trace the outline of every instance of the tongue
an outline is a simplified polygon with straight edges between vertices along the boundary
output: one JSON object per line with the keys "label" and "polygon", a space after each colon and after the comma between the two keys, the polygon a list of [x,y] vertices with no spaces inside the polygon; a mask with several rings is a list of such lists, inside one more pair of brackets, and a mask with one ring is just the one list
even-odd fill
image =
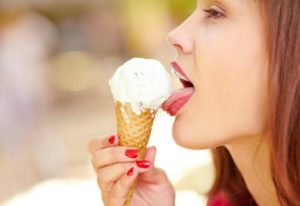
{"label": "tongue", "polygon": [[192,87],[187,87],[179,90],[174,91],[170,97],[163,103],[162,108],[164,110],[170,114],[171,116],[176,115],[176,114],[186,103],[192,95],[194,91],[194,88]]}

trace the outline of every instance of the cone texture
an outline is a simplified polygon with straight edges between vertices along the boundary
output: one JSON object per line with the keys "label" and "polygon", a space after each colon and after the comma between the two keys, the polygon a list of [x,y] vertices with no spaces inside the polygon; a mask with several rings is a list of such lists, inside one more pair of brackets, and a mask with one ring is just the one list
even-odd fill
{"label": "cone texture", "polygon": [[[138,158],[139,160],[144,158],[145,152],[147,148],[147,144],[150,136],[154,118],[155,117],[155,113],[153,110],[149,109],[144,110],[140,115],[135,114],[131,109],[130,104],[123,104],[117,101],[115,108],[117,124],[117,128],[119,141],[119,146],[133,147],[139,149],[139,154]],[[128,194],[127,199],[124,206],[129,206],[133,195],[135,186],[133,186],[130,190]]]}

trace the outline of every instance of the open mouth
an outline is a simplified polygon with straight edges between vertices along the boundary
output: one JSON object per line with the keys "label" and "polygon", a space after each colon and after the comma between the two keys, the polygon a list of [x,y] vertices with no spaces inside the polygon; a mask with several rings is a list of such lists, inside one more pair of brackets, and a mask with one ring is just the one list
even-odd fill
{"label": "open mouth", "polygon": [[193,84],[178,64],[175,61],[171,63],[172,71],[174,76],[179,79],[183,86],[183,88],[173,91],[169,98],[163,103],[162,108],[164,110],[170,114],[172,116],[176,115],[181,108],[186,104],[191,97],[194,92],[194,86]]}

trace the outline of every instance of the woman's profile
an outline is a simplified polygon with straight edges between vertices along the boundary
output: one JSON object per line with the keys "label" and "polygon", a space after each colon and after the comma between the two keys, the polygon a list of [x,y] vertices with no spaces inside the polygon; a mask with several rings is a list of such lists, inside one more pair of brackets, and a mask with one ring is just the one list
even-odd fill
{"label": "woman's profile", "polygon": [[[216,175],[214,184],[208,194],[208,206],[220,205],[245,206],[253,205],[268,206],[296,206],[300,204],[300,63],[300,0],[264,0],[260,1],[250,0],[198,0],[195,10],[185,21],[168,34],[168,41],[177,53],[177,58],[171,62],[172,68],[184,78],[182,89],[169,97],[161,107],[171,115],[176,117],[173,127],[173,136],[176,143],[188,149],[212,149]],[[105,205],[110,206],[123,205],[130,187],[137,180],[136,190],[132,200],[133,206],[148,205],[175,205],[175,192],[165,172],[151,164],[155,159],[156,150],[153,146],[147,149],[144,161],[136,161],[137,151],[131,148],[118,146],[118,136],[111,136],[92,140],[89,145],[89,150],[93,157],[93,165],[97,174],[99,187],[102,192],[102,198]]]}

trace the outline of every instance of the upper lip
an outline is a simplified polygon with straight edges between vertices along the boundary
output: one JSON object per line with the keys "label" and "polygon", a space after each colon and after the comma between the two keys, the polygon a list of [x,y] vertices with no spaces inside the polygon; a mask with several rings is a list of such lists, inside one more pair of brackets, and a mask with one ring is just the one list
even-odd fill
{"label": "upper lip", "polygon": [[183,70],[176,61],[172,61],[171,64],[172,69],[177,73],[179,74],[180,81],[182,82],[185,87],[188,86],[193,86],[193,85],[192,81],[191,81]]}

